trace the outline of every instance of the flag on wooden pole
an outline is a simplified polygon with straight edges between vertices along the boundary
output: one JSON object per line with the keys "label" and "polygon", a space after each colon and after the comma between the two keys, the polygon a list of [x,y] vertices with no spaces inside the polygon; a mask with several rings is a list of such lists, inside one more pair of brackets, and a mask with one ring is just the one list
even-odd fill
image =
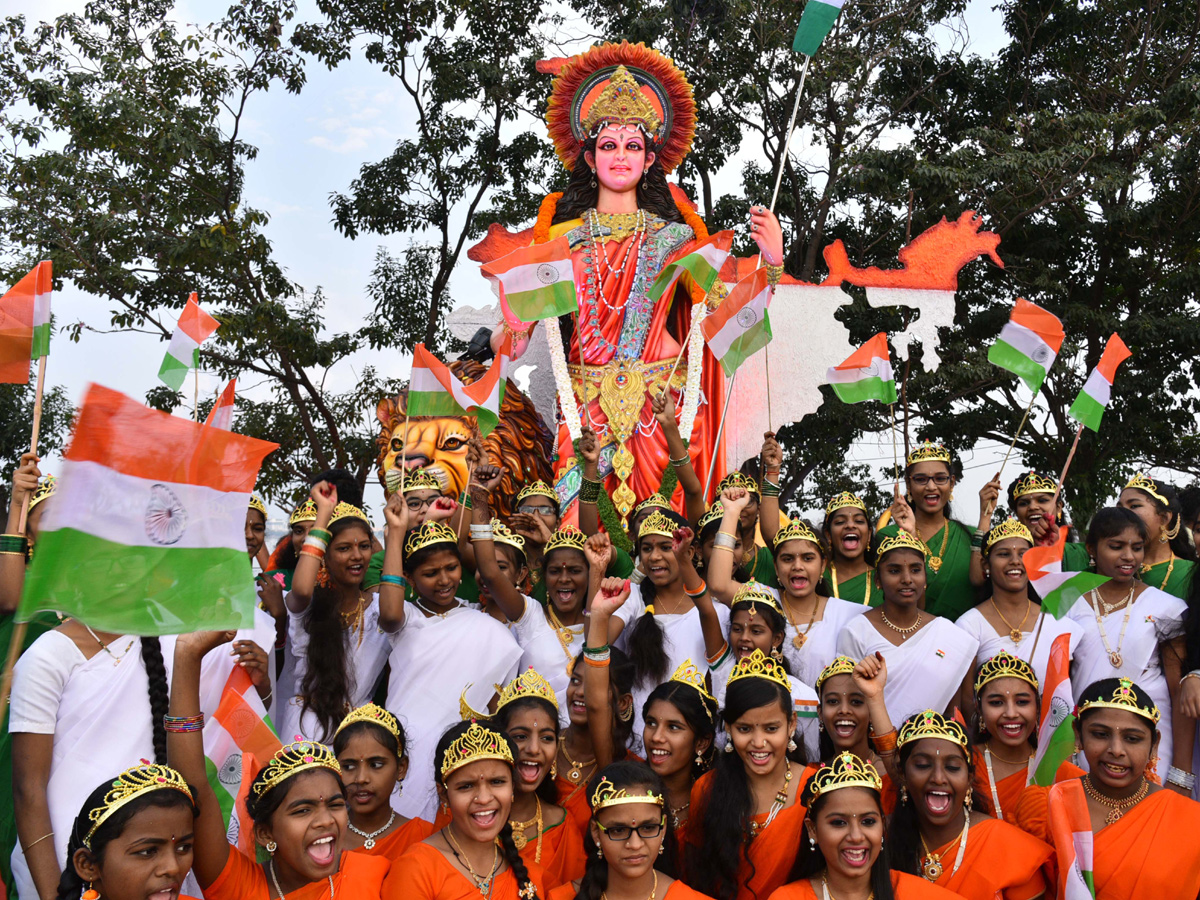
{"label": "flag on wooden pole", "polygon": [[827,380],[837,397],[848,404],[871,400],[892,404],[898,399],[893,370],[891,365],[886,333],[880,332],[870,339],[842,363],[827,370]]}
{"label": "flag on wooden pole", "polygon": [[205,421],[206,425],[228,431],[232,429],[232,423],[235,406],[235,397],[236,379],[231,379],[218,397]]}
{"label": "flag on wooden pole", "polygon": [[844,0],[808,0],[803,11],[799,25],[793,41],[793,50],[810,57],[814,55],[831,30],[844,4]]}
{"label": "flag on wooden pole", "polygon": [[556,317],[579,309],[570,248],[566,234],[554,240],[519,249],[481,267],[482,274],[491,282],[499,300],[506,319],[532,322]]}
{"label": "flag on wooden pole", "polygon": [[115,391],[93,384],[88,388],[60,470],[54,504],[50,504],[41,523],[37,552],[27,574],[17,622],[26,621],[36,612],[54,610],[80,619],[95,629],[119,634],[166,635],[202,630],[233,630],[252,626],[257,598],[244,539],[245,510],[263,458],[278,445],[188,421],[148,407]]}
{"label": "flag on wooden pole", "polygon": [[176,326],[159,372],[159,378],[175,391],[180,390],[189,370],[198,367],[198,353],[200,345],[219,327],[218,321],[199,307],[196,292],[192,292]]}
{"label": "flag on wooden pole", "polygon": [[507,335],[491,367],[479,380],[466,385],[441,361],[419,344],[414,348],[414,362],[409,384],[406,406],[406,416],[433,416],[437,417],[475,415],[481,435],[485,437],[498,425],[500,408],[502,404],[511,352],[511,335]]}
{"label": "flag on wooden pole", "polygon": [[726,375],[730,376],[749,357],[766,346],[773,337],[768,310],[772,292],[766,268],[759,268],[750,276],[738,283],[714,313],[704,319],[701,328],[712,352],[719,360]]}
{"label": "flag on wooden pole", "polygon": [[712,236],[688,254],[664,266],[648,291],[647,296],[651,301],[656,301],[671,288],[684,272],[688,273],[699,288],[706,292],[714,285],[729,254],[734,235],[732,231],[722,231]]}
{"label": "flag on wooden pole", "polygon": [[28,384],[31,361],[48,355],[49,346],[52,282],[52,261],[41,262],[0,298],[0,383]]}
{"label": "flag on wooden pole", "polygon": [[1111,392],[1118,366],[1133,354],[1117,334],[1113,333],[1109,338],[1097,366],[1093,369],[1083,387],[1068,411],[1068,415],[1093,431],[1098,433],[1103,414],[1111,399]]}
{"label": "flag on wooden pole", "polygon": [[1022,298],[1018,298],[1009,322],[1003,328],[995,344],[989,349],[988,359],[992,364],[1018,375],[1033,392],[1038,391],[1055,359],[1065,336],[1061,321],[1051,313]]}

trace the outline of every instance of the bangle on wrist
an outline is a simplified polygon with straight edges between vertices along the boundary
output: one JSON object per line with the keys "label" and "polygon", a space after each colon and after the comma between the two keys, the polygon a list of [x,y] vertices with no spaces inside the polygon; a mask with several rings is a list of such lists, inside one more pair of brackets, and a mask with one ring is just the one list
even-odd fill
{"label": "bangle on wrist", "polygon": [[984,538],[984,531],[977,529],[973,534],[971,538],[971,546],[974,548],[982,549]]}
{"label": "bangle on wrist", "polygon": [[380,574],[380,584],[388,584],[399,587],[403,587],[406,585],[406,581],[404,577],[390,574]]}
{"label": "bangle on wrist", "polygon": [[163,717],[164,730],[169,733],[188,733],[202,731],[204,726],[204,714],[193,716],[173,716],[167,715]]}
{"label": "bangle on wrist", "polygon": [[314,537],[324,541],[327,545],[332,539],[332,533],[328,530],[314,527],[308,532],[308,537]]}
{"label": "bangle on wrist", "polygon": [[593,505],[597,504],[601,493],[602,487],[600,482],[585,477],[582,478],[579,493],[579,502]]}
{"label": "bangle on wrist", "polygon": [[630,576],[630,580],[632,584],[639,585],[643,582],[646,576],[640,569],[635,567]]}
{"label": "bangle on wrist", "polygon": [[692,461],[690,455],[685,455],[678,458],[669,457],[669,462],[672,467],[679,468],[691,464]]}
{"label": "bangle on wrist", "polygon": [[732,551],[736,545],[736,536],[723,531],[719,531],[714,537],[713,548],[727,549]]}

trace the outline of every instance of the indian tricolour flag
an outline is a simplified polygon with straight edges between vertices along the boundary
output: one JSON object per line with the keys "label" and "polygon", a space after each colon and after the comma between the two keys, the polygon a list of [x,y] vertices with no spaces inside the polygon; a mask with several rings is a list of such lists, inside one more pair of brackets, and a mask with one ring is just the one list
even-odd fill
{"label": "indian tricolour flag", "polygon": [[1057,619],[1063,618],[1078,599],[1091,590],[1109,581],[1108,577],[1088,572],[1063,571],[1062,565],[1067,533],[1067,529],[1060,526],[1056,543],[1046,546],[1035,546],[1028,550],[1022,558],[1031,585],[1040,597],[1043,608]]}
{"label": "indian tricolour flag", "polygon": [[827,380],[836,395],[845,403],[856,403],[868,400],[874,400],[891,404],[897,400],[897,392],[890,357],[886,333],[878,333],[858,349],[842,363],[827,370]]}
{"label": "indian tricolour flag", "polygon": [[1054,785],[1059,767],[1072,755],[1075,742],[1073,728],[1075,718],[1072,711],[1074,706],[1072,689],[1069,674],[1071,658],[1070,647],[1071,634],[1063,634],[1056,637],[1051,647],[1044,681],[1036,752],[1029,776],[1029,783],[1044,786]]}
{"label": "indian tricolour flag", "polygon": [[1039,389],[1055,359],[1065,336],[1061,321],[1051,313],[1022,298],[1018,298],[1009,322],[1003,328],[995,344],[989,349],[988,359],[992,364],[1018,375],[1033,392]]}
{"label": "indian tricolour flag", "polygon": [[793,50],[810,57],[814,55],[832,28],[844,4],[844,0],[808,0],[803,11],[799,25],[793,41]]}
{"label": "indian tricolour flag", "polygon": [[208,780],[214,792],[226,824],[228,842],[254,858],[256,851],[253,832],[253,823],[246,810],[245,799],[254,777],[281,746],[263,704],[246,671],[235,665],[227,680],[216,713],[206,720],[203,733],[203,741]]}
{"label": "indian tricolour flag", "polygon": [[759,268],[750,276],[737,284],[714,313],[703,320],[702,329],[706,340],[712,352],[720,361],[725,374],[729,376],[748,358],[770,342],[772,334],[768,308],[772,292],[766,268]]}
{"label": "indian tricolour flag", "polygon": [[1087,799],[1080,781],[1073,779],[1052,787],[1048,805],[1048,823],[1051,839],[1057,853],[1058,883],[1057,897],[1061,900],[1094,900],[1095,892],[1093,869],[1093,851],[1094,839]]}
{"label": "indian tricolour flag", "polygon": [[231,430],[235,404],[236,379],[231,379],[218,397],[204,423],[209,426],[226,430]]}
{"label": "indian tricolour flag", "polygon": [[476,415],[481,435],[485,437],[496,427],[503,398],[511,352],[511,335],[506,337],[491,367],[479,380],[465,385],[446,364],[440,361],[421,344],[416,345],[406,404],[407,415],[415,417],[421,416],[450,417]]}
{"label": "indian tricolour flag", "polygon": [[566,234],[554,240],[519,249],[499,259],[482,266],[482,274],[491,282],[498,297],[505,316],[512,324],[533,322],[556,317],[579,309],[570,248]]}
{"label": "indian tricolour flag", "polygon": [[192,291],[176,326],[159,372],[159,378],[176,392],[181,388],[189,369],[198,367],[199,347],[219,326],[218,321],[199,307],[196,293]]}
{"label": "indian tricolour flag", "polygon": [[664,266],[648,291],[647,296],[652,301],[656,301],[671,288],[683,273],[687,272],[697,286],[706,293],[713,287],[729,254],[734,235],[732,231],[723,231],[717,233],[686,255]]}
{"label": "indian tricolour flag", "polygon": [[1069,416],[1094,431],[1098,433],[1104,411],[1110,401],[1112,387],[1118,366],[1133,354],[1117,334],[1113,333],[1109,338],[1097,366],[1093,369],[1079,394],[1068,411]]}
{"label": "indian tricolour flag", "polygon": [[0,383],[27,384],[29,379],[31,361],[48,355],[49,344],[52,283],[52,261],[41,262],[0,298]]}
{"label": "indian tricolour flag", "polygon": [[27,574],[17,621],[27,621],[36,611],[54,611],[81,619],[94,629],[120,634],[159,635],[252,627],[257,598],[244,539],[245,511],[263,459],[278,445],[214,428],[154,410],[109,388],[89,385],[58,478],[57,491],[42,520],[35,557]]}

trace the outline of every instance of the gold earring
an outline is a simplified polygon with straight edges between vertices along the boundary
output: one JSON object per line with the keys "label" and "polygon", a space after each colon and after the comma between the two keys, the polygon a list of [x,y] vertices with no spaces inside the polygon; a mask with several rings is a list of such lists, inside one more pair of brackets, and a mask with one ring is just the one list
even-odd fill
{"label": "gold earring", "polygon": [[266,848],[267,852],[273,855],[277,849],[277,844],[273,840],[266,843]]}

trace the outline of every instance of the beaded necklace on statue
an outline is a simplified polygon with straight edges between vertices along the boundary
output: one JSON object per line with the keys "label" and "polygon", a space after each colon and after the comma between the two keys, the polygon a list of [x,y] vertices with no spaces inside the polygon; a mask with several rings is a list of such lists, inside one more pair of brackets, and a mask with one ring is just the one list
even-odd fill
{"label": "beaded necklace on statue", "polygon": [[[606,272],[620,280],[632,259],[636,272],[646,261],[647,218],[644,211],[639,209],[636,214],[602,215],[591,209],[584,216],[583,230],[586,236],[583,250],[584,282],[581,292],[580,328],[582,334],[585,329],[592,334],[601,352],[616,352],[619,348],[602,335],[599,324],[599,309],[601,304],[611,311],[623,310],[628,299],[610,300],[604,291],[603,282]],[[618,264],[609,261],[605,247],[608,239],[621,239],[633,236]],[[610,235],[600,234],[602,225],[610,229]],[[631,231],[627,225],[630,218],[635,222]]]}

